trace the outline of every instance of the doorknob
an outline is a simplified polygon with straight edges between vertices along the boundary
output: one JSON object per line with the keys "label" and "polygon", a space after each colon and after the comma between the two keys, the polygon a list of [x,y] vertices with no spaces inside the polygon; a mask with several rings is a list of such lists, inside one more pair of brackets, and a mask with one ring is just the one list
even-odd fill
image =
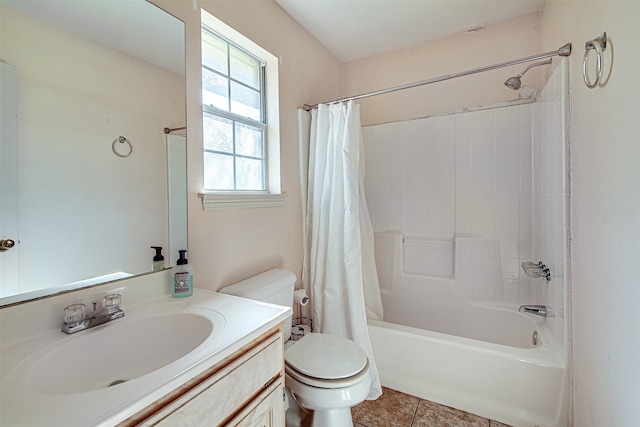
{"label": "doorknob", "polygon": [[14,248],[15,243],[13,240],[9,239],[4,239],[0,240],[0,251],[4,251],[12,248],[13,246]]}

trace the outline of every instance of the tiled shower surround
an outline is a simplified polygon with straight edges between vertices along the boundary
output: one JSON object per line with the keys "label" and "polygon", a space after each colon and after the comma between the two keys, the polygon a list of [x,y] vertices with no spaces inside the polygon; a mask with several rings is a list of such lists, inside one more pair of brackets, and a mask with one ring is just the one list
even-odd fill
{"label": "tiled shower surround", "polygon": [[[546,323],[560,348],[566,349],[565,319],[568,284],[564,277],[568,267],[568,150],[565,143],[566,113],[566,63],[561,61],[536,102],[364,127],[363,133],[366,161],[365,190],[376,237],[376,260],[381,287],[397,291],[426,294],[435,298],[519,304],[545,304],[552,308]],[[551,268],[552,281],[527,278],[520,267],[521,262],[542,261]]]}
{"label": "tiled shower surround", "polygon": [[[370,212],[376,233],[377,259],[382,287],[401,287],[414,292],[425,292],[441,297],[520,301],[529,295],[529,280],[520,274],[520,262],[529,259],[530,233],[531,145],[530,105],[513,106],[367,127],[363,132],[367,167],[366,189]],[[400,254],[403,246],[404,262],[390,256]],[[393,230],[401,233],[387,233]]]}
{"label": "tiled shower surround", "polygon": [[532,258],[544,261],[552,273],[550,282],[545,286],[537,286],[533,288],[533,299],[552,308],[546,323],[558,345],[566,352],[569,335],[571,288],[569,207],[570,193],[570,156],[568,113],[568,61],[564,60],[555,70],[535,104],[532,104],[533,158],[533,177],[531,214]]}

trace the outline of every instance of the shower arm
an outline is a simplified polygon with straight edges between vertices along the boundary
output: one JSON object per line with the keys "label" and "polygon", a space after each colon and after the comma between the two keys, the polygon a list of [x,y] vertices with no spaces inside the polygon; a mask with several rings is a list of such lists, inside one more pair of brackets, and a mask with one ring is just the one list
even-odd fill
{"label": "shower arm", "polygon": [[547,60],[549,61],[544,61],[531,64],[530,64],[525,68],[518,74],[518,77],[523,77],[525,73],[529,70],[534,67],[540,66],[547,65],[551,64],[551,60]]}
{"label": "shower arm", "polygon": [[[568,43],[556,50],[531,56],[492,65],[450,74],[428,79],[406,84],[354,96],[342,98],[327,102],[324,104],[330,104],[365,98],[407,89],[420,86],[478,73],[488,71],[537,60],[557,56],[570,56],[571,52],[571,43]],[[306,112],[318,107],[318,104],[312,105],[304,104],[303,108]]]}

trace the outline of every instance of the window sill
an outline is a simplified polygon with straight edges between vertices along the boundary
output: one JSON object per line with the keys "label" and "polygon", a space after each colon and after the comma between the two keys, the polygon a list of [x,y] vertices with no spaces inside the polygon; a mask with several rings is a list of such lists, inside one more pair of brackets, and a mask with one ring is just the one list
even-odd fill
{"label": "window sill", "polygon": [[280,207],[284,205],[286,194],[255,193],[247,194],[235,193],[231,194],[217,193],[198,193],[202,200],[203,210],[239,209],[248,208]]}

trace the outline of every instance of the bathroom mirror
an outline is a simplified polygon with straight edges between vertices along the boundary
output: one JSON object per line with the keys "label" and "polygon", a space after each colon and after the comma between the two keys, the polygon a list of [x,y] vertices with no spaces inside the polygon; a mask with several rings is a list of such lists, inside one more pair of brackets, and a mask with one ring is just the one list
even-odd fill
{"label": "bathroom mirror", "polygon": [[184,23],[147,1],[3,0],[0,4],[0,53],[2,85],[0,100],[2,111],[0,150],[0,238],[6,246],[15,246],[0,251],[0,306],[116,279],[151,272],[154,252],[150,246],[163,246],[167,268],[171,265],[169,245],[179,243],[169,236],[169,204],[186,222],[186,198],[182,212],[168,196],[168,156],[165,128],[185,127],[185,38]]}

